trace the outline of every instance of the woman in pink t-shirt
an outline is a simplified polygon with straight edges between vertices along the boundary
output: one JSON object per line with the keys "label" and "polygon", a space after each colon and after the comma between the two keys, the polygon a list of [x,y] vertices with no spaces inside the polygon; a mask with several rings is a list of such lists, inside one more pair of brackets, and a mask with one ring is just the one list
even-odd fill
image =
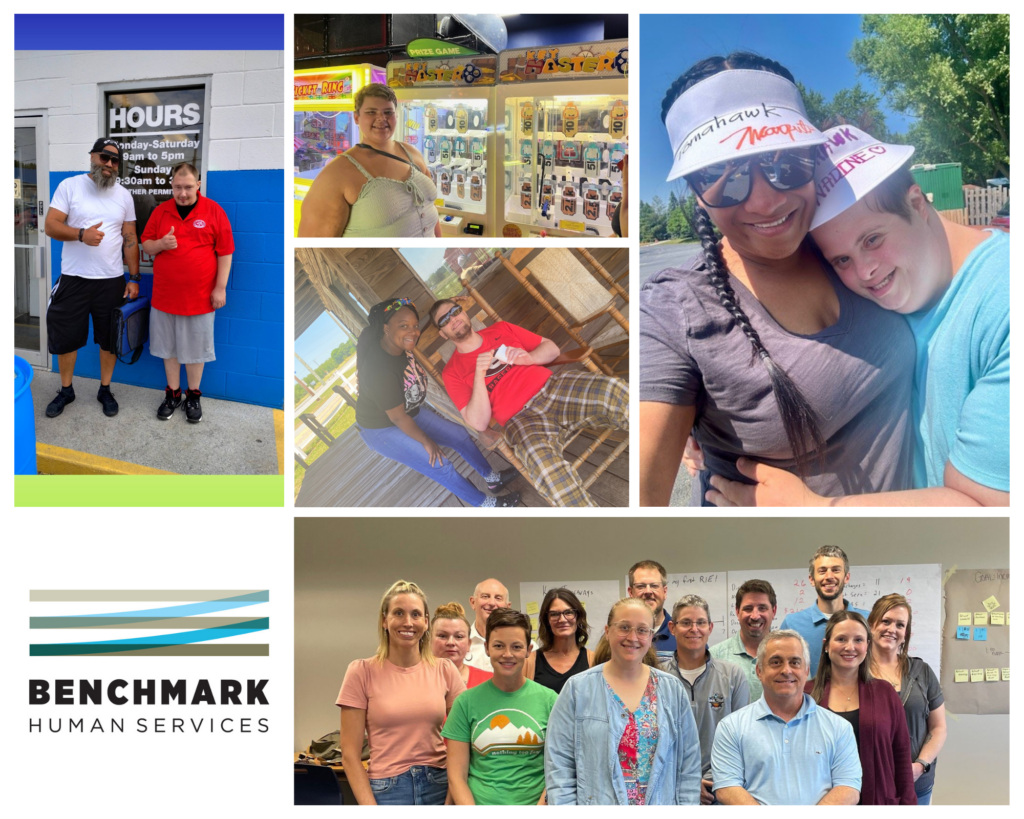
{"label": "woman in pink t-shirt", "polygon": [[492,672],[487,671],[465,664],[464,660],[470,648],[470,625],[463,606],[455,601],[436,608],[431,624],[432,651],[435,657],[448,659],[456,665],[467,688],[472,688],[488,680],[493,676]]}
{"label": "woman in pink t-shirt", "polygon": [[[375,657],[353,661],[348,667],[336,704],[341,707],[341,738],[342,762],[350,785],[359,805],[388,804],[396,805],[444,804],[447,792],[446,752],[439,731],[456,697],[467,688],[454,664],[446,659],[435,658],[430,648],[427,599],[417,584],[400,580],[391,586],[382,598],[379,623],[379,645]],[[368,739],[370,754],[368,771],[363,769],[361,755],[364,735]]]}

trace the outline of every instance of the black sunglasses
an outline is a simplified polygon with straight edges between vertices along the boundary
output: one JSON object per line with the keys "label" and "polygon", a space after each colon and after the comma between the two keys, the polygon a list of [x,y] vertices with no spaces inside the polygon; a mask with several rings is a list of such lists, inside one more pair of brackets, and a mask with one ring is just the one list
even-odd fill
{"label": "black sunglasses", "polygon": [[444,327],[449,323],[451,319],[459,314],[464,310],[460,305],[454,305],[436,322],[439,329]]}
{"label": "black sunglasses", "polygon": [[105,165],[108,161],[113,166],[118,166],[120,162],[120,158],[106,153],[99,153],[98,156],[101,163]]}
{"label": "black sunglasses", "polygon": [[722,208],[741,204],[749,198],[753,185],[753,168],[755,164],[766,180],[777,191],[787,191],[801,187],[813,180],[817,154],[817,146],[760,153],[735,162],[720,162],[705,167],[685,176],[686,181],[707,207]]}

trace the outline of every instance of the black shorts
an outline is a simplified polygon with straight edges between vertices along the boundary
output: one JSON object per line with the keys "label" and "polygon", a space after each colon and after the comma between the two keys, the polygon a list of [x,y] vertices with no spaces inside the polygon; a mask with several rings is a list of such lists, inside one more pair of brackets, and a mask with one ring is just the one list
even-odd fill
{"label": "black shorts", "polygon": [[51,291],[46,317],[49,354],[58,355],[71,353],[85,346],[88,341],[89,319],[91,315],[94,329],[93,340],[104,351],[110,352],[111,322],[113,311],[124,303],[125,281],[124,276],[98,279],[61,275]]}

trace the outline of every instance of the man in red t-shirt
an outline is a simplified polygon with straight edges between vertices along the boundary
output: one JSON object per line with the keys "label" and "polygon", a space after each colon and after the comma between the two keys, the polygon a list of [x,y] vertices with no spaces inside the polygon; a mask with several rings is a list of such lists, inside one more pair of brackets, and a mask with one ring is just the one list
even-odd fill
{"label": "man in red t-shirt", "polygon": [[500,322],[476,332],[461,304],[451,298],[436,301],[428,313],[442,338],[453,342],[456,351],[442,371],[447,392],[469,426],[483,432],[493,418],[505,427],[504,436],[542,496],[554,506],[596,506],[562,454],[562,441],[569,434],[583,427],[628,430],[628,387],[621,379],[587,372],[568,372],[554,375],[545,367],[561,353],[555,342],[507,322]]}
{"label": "man in red t-shirt", "polygon": [[186,419],[195,424],[202,420],[200,384],[205,362],[215,360],[214,339],[214,311],[226,305],[226,290],[234,247],[231,226],[222,208],[199,193],[199,173],[193,165],[184,162],[171,170],[172,197],[153,210],[142,236],[142,249],[153,258],[153,289],[150,322],[150,353],[164,360],[167,381],[165,399],[157,411],[158,420],[169,420],[183,399],[180,387],[180,367],[185,364],[188,386],[184,399]]}

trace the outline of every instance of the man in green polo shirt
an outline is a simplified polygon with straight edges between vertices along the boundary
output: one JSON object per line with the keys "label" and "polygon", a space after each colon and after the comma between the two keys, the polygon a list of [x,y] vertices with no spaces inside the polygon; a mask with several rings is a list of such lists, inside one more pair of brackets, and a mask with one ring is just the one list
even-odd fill
{"label": "man in green polo shirt", "polygon": [[739,633],[710,648],[712,658],[733,662],[743,670],[748,680],[751,703],[762,696],[762,685],[755,671],[757,650],[765,635],[769,633],[777,608],[776,594],[771,584],[763,580],[753,579],[745,582],[737,589],[735,601],[737,618],[740,625]]}

